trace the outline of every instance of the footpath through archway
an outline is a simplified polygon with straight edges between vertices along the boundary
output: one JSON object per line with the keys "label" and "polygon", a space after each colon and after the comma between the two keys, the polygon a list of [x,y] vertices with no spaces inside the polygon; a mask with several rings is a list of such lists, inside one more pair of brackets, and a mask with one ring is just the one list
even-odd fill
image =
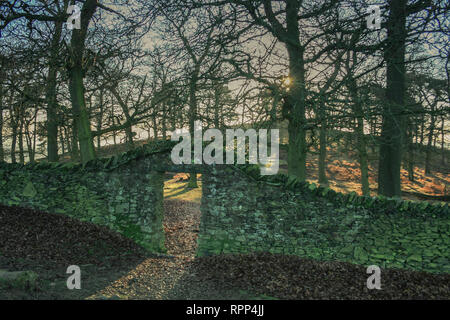
{"label": "footpath through archway", "polygon": [[93,295],[88,299],[149,299],[153,300],[180,299],[243,299],[248,298],[245,292],[222,286],[213,279],[205,280],[201,275],[196,261],[197,241],[200,225],[201,213],[200,209],[202,193],[202,175],[198,173],[198,182],[199,188],[191,189],[187,188],[188,174],[168,172],[165,174],[164,193],[164,220],[165,246],[167,250],[167,254],[160,257],[154,257],[148,258],[127,274]]}

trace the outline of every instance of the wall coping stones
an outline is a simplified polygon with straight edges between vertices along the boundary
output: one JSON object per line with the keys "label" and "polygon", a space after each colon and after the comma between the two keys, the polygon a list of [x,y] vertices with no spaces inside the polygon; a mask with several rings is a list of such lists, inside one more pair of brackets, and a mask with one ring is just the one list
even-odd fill
{"label": "wall coping stones", "polygon": [[237,168],[253,180],[270,185],[277,186],[286,190],[311,194],[312,196],[323,197],[336,204],[341,205],[346,205],[350,204],[364,207],[368,209],[376,207],[378,208],[383,207],[388,211],[403,212],[427,216],[432,215],[449,215],[450,212],[448,202],[443,205],[438,203],[434,204],[422,201],[417,201],[403,200],[399,198],[395,198],[382,196],[361,196],[354,192],[347,194],[337,192],[329,188],[318,186],[314,183],[310,183],[306,181],[301,181],[294,177],[290,177],[284,174],[268,175],[261,175],[258,165],[236,165],[235,168]]}

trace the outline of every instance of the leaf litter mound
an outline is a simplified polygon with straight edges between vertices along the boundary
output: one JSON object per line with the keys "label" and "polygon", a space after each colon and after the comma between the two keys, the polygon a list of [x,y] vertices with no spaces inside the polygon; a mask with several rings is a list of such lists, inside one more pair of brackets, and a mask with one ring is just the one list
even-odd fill
{"label": "leaf litter mound", "polygon": [[0,206],[0,255],[11,258],[22,259],[29,259],[50,264],[91,264],[102,265],[106,258],[117,260],[123,260],[131,257],[140,258],[144,257],[145,251],[130,239],[128,239],[106,227],[84,222],[62,215],[54,214],[17,207]]}
{"label": "leaf litter mound", "polygon": [[394,269],[381,269],[381,290],[367,288],[367,280],[370,275],[366,273],[366,266],[334,261],[320,261],[285,255],[265,253],[254,253],[252,254],[230,254],[197,258],[192,267],[199,278],[199,282],[206,281],[212,281],[218,286],[233,286],[247,292],[252,292],[256,297],[267,296],[282,299],[381,299],[450,299],[450,274],[434,274],[414,271]]}

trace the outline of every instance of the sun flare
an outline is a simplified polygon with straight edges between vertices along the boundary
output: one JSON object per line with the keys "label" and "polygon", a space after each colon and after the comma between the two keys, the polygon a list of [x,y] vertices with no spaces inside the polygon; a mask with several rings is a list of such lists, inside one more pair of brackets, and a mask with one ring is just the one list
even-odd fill
{"label": "sun flare", "polygon": [[287,87],[289,87],[292,83],[292,78],[288,76],[289,77],[285,77],[283,80],[283,85]]}

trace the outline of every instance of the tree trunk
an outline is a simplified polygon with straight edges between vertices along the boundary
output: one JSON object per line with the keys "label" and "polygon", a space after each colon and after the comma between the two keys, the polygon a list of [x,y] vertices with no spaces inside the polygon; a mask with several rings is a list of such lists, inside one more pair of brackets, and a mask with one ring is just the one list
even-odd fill
{"label": "tree trunk", "polygon": [[[372,137],[377,137],[377,119],[375,116],[374,119],[372,123],[371,132]],[[375,139],[373,139],[370,144],[370,149],[372,154],[376,154],[376,141],[372,141]]]}
{"label": "tree trunk", "polygon": [[389,5],[390,11],[387,23],[387,43],[385,51],[385,57],[387,68],[386,102],[383,108],[383,117],[382,130],[380,138],[379,164],[378,179],[378,190],[379,194],[391,197],[396,196],[401,197],[401,183],[400,176],[403,127],[403,118],[401,113],[404,107],[405,85],[405,53],[406,31],[406,8],[407,0],[390,0]]}
{"label": "tree trunk", "polygon": [[[357,84],[355,78],[351,75],[352,71],[348,66],[349,81],[348,79],[348,88],[352,102],[352,110],[356,118],[356,124],[354,128],[354,133],[356,137],[356,147],[358,154],[358,158],[360,166],[361,178],[360,176],[362,195],[370,195],[368,165],[368,157],[367,153],[366,140],[364,132],[364,126],[363,109],[362,102],[359,96]],[[352,57],[352,66],[356,66],[358,62],[356,52],[353,52]]]}
{"label": "tree trunk", "polygon": [[74,67],[70,72],[70,91],[74,116],[74,121],[76,125],[77,133],[80,146],[80,151],[81,161],[84,163],[95,158],[95,153],[92,136],[89,117],[84,98],[84,89],[81,65],[78,67]]}
{"label": "tree trunk", "polygon": [[289,70],[292,81],[292,86],[288,94],[288,98],[287,105],[284,107],[289,109],[289,113],[288,117],[289,121],[288,126],[289,139],[288,152],[288,174],[297,178],[302,181],[306,179],[306,156],[307,152],[305,122],[306,122],[305,113],[305,73],[303,59],[303,49],[289,45],[287,45],[289,56]]}
{"label": "tree trunk", "polygon": [[158,132],[157,125],[156,116],[153,116],[152,119],[153,126],[153,130],[154,140],[156,141],[158,137]]}
{"label": "tree trunk", "polygon": [[325,112],[323,103],[321,103],[319,107],[320,117],[320,121],[319,146],[320,150],[319,151],[319,175],[318,180],[320,185],[328,185],[328,180],[326,176],[326,161],[327,149],[326,151],[327,145],[327,124]]}
{"label": "tree trunk", "polygon": [[219,129],[220,129],[220,114],[219,116],[220,110],[220,104],[219,106],[220,100],[220,90],[219,88],[216,80],[214,80],[214,124],[214,128]]}
{"label": "tree trunk", "polygon": [[33,162],[34,162],[35,158],[36,150],[37,129],[37,123],[38,109],[36,108],[34,116],[34,126],[33,135],[32,152],[32,156],[30,156],[30,161]]}
{"label": "tree trunk", "polygon": [[[99,112],[97,116],[97,131],[99,131],[100,132],[102,128],[102,123],[104,112],[104,108],[103,93],[103,89],[100,89],[99,98]],[[101,145],[101,136],[100,134],[96,136],[97,140],[97,151],[100,151]]]}
{"label": "tree trunk", "polygon": [[16,163],[16,152],[17,134],[17,127],[14,125],[11,126],[12,131],[12,135],[11,150],[11,161],[12,163]]}
{"label": "tree trunk", "polygon": [[134,144],[133,135],[132,126],[131,124],[125,128],[126,134],[127,145],[130,150],[134,148]]}
{"label": "tree trunk", "polygon": [[25,164],[24,153],[23,136],[24,124],[23,114],[20,115],[19,124],[18,137],[19,155],[19,161],[21,164]]}
{"label": "tree trunk", "polygon": [[117,100],[120,106],[121,107],[126,119],[126,125],[125,129],[126,141],[128,149],[130,150],[134,148],[134,144],[132,126],[133,120],[131,116],[130,115],[129,109],[126,101],[122,100],[122,98],[116,88],[117,87],[111,87],[110,89],[112,93]]}
{"label": "tree trunk", "polygon": [[12,92],[9,97],[9,107],[10,125],[12,134],[11,137],[11,150],[10,148],[11,161],[12,163],[16,163],[16,156],[15,152],[17,141],[17,121],[16,116],[15,107],[13,104],[14,99],[14,95]]}
{"label": "tree trunk", "polygon": [[163,140],[166,140],[167,127],[166,123],[167,119],[167,110],[166,105],[164,102],[162,105],[162,120],[161,118],[162,126],[162,134]]}
{"label": "tree trunk", "polygon": [[97,7],[97,0],[87,0],[83,5],[81,12],[81,29],[72,29],[72,34],[70,47],[69,76],[69,87],[72,105],[72,109],[77,129],[78,138],[80,146],[80,151],[81,161],[84,163],[95,158],[95,152],[90,124],[89,114],[86,106],[83,80],[84,76],[83,63],[83,56],[85,49],[85,42],[87,34],[87,30],[90,20],[95,12]]}
{"label": "tree trunk", "polygon": [[409,129],[408,132],[407,136],[408,156],[407,160],[408,178],[411,182],[414,182],[414,144],[413,129]]}
{"label": "tree trunk", "polygon": [[72,134],[71,136],[72,140],[71,142],[72,148],[71,157],[72,161],[78,161],[79,157],[79,150],[78,141],[77,126],[75,120],[72,123],[72,131],[71,129]]}
{"label": "tree trunk", "polygon": [[[37,116],[38,108],[35,108],[35,112],[33,117],[29,122],[25,122],[25,137],[27,148],[28,155],[29,159],[29,162],[34,162],[35,158],[34,154],[35,150],[35,146],[37,131],[36,133],[37,120]],[[33,121],[33,125],[34,129],[30,131],[29,129],[32,121]]]}
{"label": "tree trunk", "polygon": [[67,146],[67,150],[70,156],[72,157],[72,145],[71,136],[70,131],[71,133],[70,127],[66,126],[64,126],[64,137],[61,137],[65,139]]}
{"label": "tree trunk", "polygon": [[431,158],[432,148],[434,133],[435,126],[435,122],[434,109],[435,111],[434,105],[432,105],[431,110],[431,115],[429,131],[425,157],[425,174],[427,175],[431,174],[431,162],[430,164]]}
{"label": "tree trunk", "polygon": [[55,32],[53,36],[48,67],[49,67],[47,82],[46,98],[47,102],[47,145],[48,161],[53,162],[58,162],[58,127],[57,104],[56,87],[57,83],[58,65],[59,46],[62,29],[62,22],[55,22]]}
{"label": "tree trunk", "polygon": [[360,164],[361,176],[361,186],[363,195],[370,195],[369,178],[368,162],[368,158],[366,146],[366,142],[364,132],[363,118],[358,118],[357,135],[357,139],[359,159]]}
{"label": "tree trunk", "polygon": [[425,120],[423,115],[422,115],[421,119],[420,136],[420,150],[422,150],[421,146],[422,147],[423,146],[424,138],[425,124]]}
{"label": "tree trunk", "polygon": [[[286,29],[280,33],[278,31],[278,36],[284,43],[287,49],[289,64],[289,76],[291,80],[291,86],[286,99],[283,112],[288,120],[288,133],[289,137],[288,150],[288,174],[302,181],[306,180],[306,158],[307,152],[306,135],[305,98],[306,100],[305,68],[304,53],[305,49],[300,42],[300,35],[298,14],[301,2],[297,1],[286,1]],[[275,20],[270,17],[274,14],[269,3],[265,1],[265,13],[269,16],[269,20]]]}
{"label": "tree trunk", "polygon": [[[189,128],[192,139],[194,138],[195,122],[197,119],[197,99],[196,95],[197,87],[197,82],[199,66],[197,66],[191,78],[189,89]],[[195,171],[190,173],[190,175],[188,184],[187,188],[198,188],[197,175]],[[192,142],[193,145],[193,139]]]}
{"label": "tree trunk", "polygon": [[[114,104],[111,108],[111,111],[110,118],[112,122],[112,126],[114,127],[115,125],[114,108]],[[113,138],[113,142],[114,146],[117,145],[116,136],[116,130],[113,130],[112,133]],[[111,96],[111,101],[113,101],[112,98]]]}
{"label": "tree trunk", "polygon": [[61,128],[60,128],[59,136],[60,144],[62,149],[62,153],[64,156],[65,152],[65,142],[63,133],[63,129]]}

